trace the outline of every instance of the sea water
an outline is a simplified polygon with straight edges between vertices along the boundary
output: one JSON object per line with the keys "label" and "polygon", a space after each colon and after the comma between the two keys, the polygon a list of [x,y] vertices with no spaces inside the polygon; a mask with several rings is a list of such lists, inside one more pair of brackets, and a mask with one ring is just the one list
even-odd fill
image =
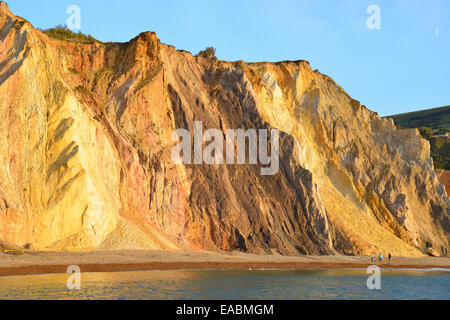
{"label": "sea water", "polygon": [[194,270],[156,271],[105,273],[81,273],[81,289],[70,291],[67,287],[68,274],[37,275],[0,277],[0,299],[146,299],[214,299],[236,300],[247,299],[255,300],[268,299],[365,299],[450,299],[450,272],[444,270],[434,269],[424,271],[418,270],[383,270],[381,274],[381,290],[368,290],[367,280],[370,275],[364,270],[276,271],[267,270],[261,271],[228,271]]}

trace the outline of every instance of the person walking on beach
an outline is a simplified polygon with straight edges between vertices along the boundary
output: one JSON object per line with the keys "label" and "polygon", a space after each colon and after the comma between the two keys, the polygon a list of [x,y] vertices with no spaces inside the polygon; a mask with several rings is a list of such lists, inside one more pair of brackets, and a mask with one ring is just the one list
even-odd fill
{"label": "person walking on beach", "polygon": [[379,255],[379,262],[382,262],[383,258],[383,256],[381,252]]}
{"label": "person walking on beach", "polygon": [[371,263],[375,262],[374,261],[374,255],[372,252],[370,259],[371,257]]}
{"label": "person walking on beach", "polygon": [[389,262],[391,262],[392,255],[391,257],[391,255],[390,252],[388,256]]}

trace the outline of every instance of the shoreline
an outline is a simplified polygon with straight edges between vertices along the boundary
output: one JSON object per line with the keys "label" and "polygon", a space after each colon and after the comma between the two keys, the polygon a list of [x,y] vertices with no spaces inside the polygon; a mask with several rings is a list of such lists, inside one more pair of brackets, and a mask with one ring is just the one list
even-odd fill
{"label": "shoreline", "polygon": [[[273,271],[292,270],[292,271],[301,270],[337,270],[366,269],[372,265],[376,265],[383,269],[403,269],[417,270],[444,269],[450,271],[450,267],[444,267],[432,265],[400,265],[378,264],[342,264],[322,263],[318,264],[304,263],[271,264],[263,263],[204,263],[200,262],[174,263],[165,263],[153,262],[155,263],[135,264],[106,264],[102,265],[96,264],[82,264],[78,265],[82,272],[91,273],[129,272],[146,271],[190,270],[215,270],[219,271],[232,270]],[[4,267],[0,268],[0,277],[11,276],[58,274],[66,273],[69,265],[29,265],[31,266],[11,267]]]}
{"label": "shoreline", "polygon": [[44,252],[16,255],[0,254],[0,277],[13,276],[52,274],[66,273],[68,266],[75,265],[79,266],[82,272],[90,273],[107,272],[152,271],[161,270],[308,270],[364,269],[373,265],[388,269],[446,269],[450,271],[450,258],[433,258],[429,257],[417,258],[394,257],[392,262],[377,262],[371,263],[369,257],[342,256],[282,256],[256,255],[240,253],[229,253],[193,251],[182,251],[178,252],[125,250],[118,250],[114,251],[74,252]]}

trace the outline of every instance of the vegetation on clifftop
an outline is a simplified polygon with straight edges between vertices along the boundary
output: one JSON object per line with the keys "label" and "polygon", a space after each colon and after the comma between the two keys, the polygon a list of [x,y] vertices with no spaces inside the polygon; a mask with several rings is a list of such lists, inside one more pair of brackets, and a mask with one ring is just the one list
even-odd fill
{"label": "vegetation on clifftop", "polygon": [[66,26],[59,25],[54,28],[43,30],[41,31],[44,33],[48,36],[59,40],[74,42],[83,43],[93,43],[97,41],[98,41],[90,35],[86,35],[80,32],[76,33],[73,32]]}
{"label": "vegetation on clifftop", "polygon": [[197,55],[198,56],[206,58],[214,58],[216,55],[216,49],[213,47],[208,47],[204,50],[199,52]]}
{"label": "vegetation on clifftop", "polygon": [[436,168],[441,169],[450,170],[450,144],[447,139],[436,137],[427,139],[430,141],[431,151],[431,155],[433,159]]}
{"label": "vegetation on clifftop", "polygon": [[395,123],[400,126],[406,128],[419,128],[423,126],[431,128],[434,130],[438,130],[441,128],[450,129],[450,106],[435,108],[408,113],[389,116],[394,119]]}

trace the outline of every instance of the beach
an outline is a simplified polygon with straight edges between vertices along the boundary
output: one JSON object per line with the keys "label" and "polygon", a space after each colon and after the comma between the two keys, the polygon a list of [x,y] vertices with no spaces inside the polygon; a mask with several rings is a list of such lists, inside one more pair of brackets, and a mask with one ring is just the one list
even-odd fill
{"label": "beach", "polygon": [[370,257],[352,256],[292,256],[270,255],[258,255],[235,252],[178,251],[115,250],[106,251],[76,252],[16,252],[0,253],[0,276],[9,276],[66,273],[69,266],[75,265],[79,266],[82,272],[117,272],[163,270],[313,270],[336,269],[357,269],[366,268],[371,265],[377,265],[383,268],[402,269],[450,269],[450,258],[444,257],[430,257],[416,258],[394,257],[390,263],[385,257],[382,263],[377,260],[371,264]]}

